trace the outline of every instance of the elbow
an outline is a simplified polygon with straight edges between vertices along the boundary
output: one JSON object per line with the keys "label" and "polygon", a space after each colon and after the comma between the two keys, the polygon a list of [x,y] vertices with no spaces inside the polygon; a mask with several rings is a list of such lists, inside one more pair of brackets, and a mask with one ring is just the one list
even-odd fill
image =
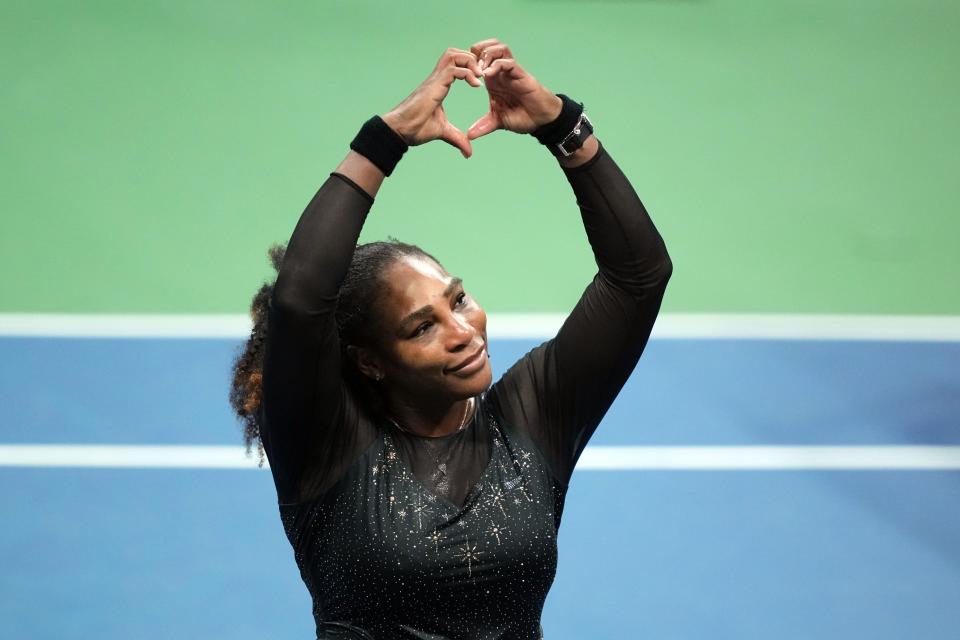
{"label": "elbow", "polygon": [[332,283],[323,281],[300,269],[298,270],[281,270],[274,284],[271,296],[271,304],[277,310],[283,313],[323,313],[336,305],[337,287]]}
{"label": "elbow", "polygon": [[660,251],[658,253],[656,262],[657,266],[656,270],[665,284],[671,277],[673,270],[673,266],[672,261],[662,237],[660,237],[658,243]]}
{"label": "elbow", "polygon": [[664,250],[661,256],[654,258],[648,255],[645,259],[640,260],[624,269],[618,270],[601,268],[598,275],[610,285],[615,287],[638,302],[647,300],[653,295],[662,295],[671,276],[673,269],[672,262]]}
{"label": "elbow", "polygon": [[672,275],[673,267],[669,257],[664,253],[664,258],[649,266],[641,278],[637,279],[637,286],[633,292],[639,299],[645,299],[652,295],[661,295],[663,294]]}
{"label": "elbow", "polygon": [[636,276],[632,280],[632,286],[628,289],[639,299],[645,299],[655,292],[662,295],[672,275],[673,267],[670,257],[664,248],[662,254],[653,259],[646,259],[642,268],[638,270]]}
{"label": "elbow", "polygon": [[659,253],[644,260],[642,266],[638,269],[636,281],[640,289],[646,290],[664,287],[672,275],[673,269],[672,260],[664,247]]}
{"label": "elbow", "polygon": [[278,277],[270,297],[270,306],[279,311],[285,313],[290,313],[298,311],[302,309],[304,305],[305,297],[302,292],[298,292],[296,287],[290,285],[290,284]]}
{"label": "elbow", "polygon": [[663,284],[667,283],[672,275],[673,269],[672,260],[664,248],[662,259],[659,262],[656,271],[660,280]]}
{"label": "elbow", "polygon": [[285,315],[312,315],[326,312],[335,307],[336,303],[336,296],[326,296],[321,292],[310,288],[291,286],[280,287],[275,285],[269,303],[270,307],[276,312]]}

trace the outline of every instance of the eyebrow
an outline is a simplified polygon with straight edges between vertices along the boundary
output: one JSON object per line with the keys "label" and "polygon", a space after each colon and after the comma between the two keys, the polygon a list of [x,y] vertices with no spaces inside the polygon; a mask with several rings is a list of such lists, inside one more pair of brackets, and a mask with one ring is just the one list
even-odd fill
{"label": "eyebrow", "polygon": [[[400,323],[401,331],[410,321],[423,319],[433,313],[433,305],[427,305],[409,314],[402,319]],[[449,297],[456,289],[462,285],[462,279],[458,277],[453,277],[451,281],[447,286],[443,292],[443,297]]]}

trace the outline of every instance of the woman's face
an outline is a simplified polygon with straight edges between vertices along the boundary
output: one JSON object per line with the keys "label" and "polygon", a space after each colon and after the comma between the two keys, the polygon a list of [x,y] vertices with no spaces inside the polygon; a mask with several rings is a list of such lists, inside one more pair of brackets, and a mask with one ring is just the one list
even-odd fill
{"label": "woman's face", "polygon": [[379,343],[375,359],[385,384],[391,386],[392,390],[411,397],[431,398],[439,401],[463,399],[479,394],[491,385],[492,375],[487,348],[486,315],[482,308],[466,293],[459,278],[452,277],[430,258],[407,256],[393,263],[384,275],[385,287],[377,313],[381,323],[378,329]]}

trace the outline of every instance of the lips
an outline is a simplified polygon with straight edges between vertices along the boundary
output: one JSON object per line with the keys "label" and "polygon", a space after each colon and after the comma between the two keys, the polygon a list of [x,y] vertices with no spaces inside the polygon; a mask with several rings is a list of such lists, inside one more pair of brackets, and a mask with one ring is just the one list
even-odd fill
{"label": "lips", "polygon": [[447,370],[447,373],[454,373],[466,368],[475,363],[482,357],[485,352],[485,343],[476,352],[454,367]]}

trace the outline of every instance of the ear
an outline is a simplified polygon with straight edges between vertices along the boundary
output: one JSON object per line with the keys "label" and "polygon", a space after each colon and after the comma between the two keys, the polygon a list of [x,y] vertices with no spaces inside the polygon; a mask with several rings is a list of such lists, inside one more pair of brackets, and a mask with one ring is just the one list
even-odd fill
{"label": "ear", "polygon": [[378,382],[383,379],[383,369],[380,365],[379,360],[371,350],[367,348],[352,345],[348,345],[346,349],[348,357],[350,357],[362,374],[373,380]]}

